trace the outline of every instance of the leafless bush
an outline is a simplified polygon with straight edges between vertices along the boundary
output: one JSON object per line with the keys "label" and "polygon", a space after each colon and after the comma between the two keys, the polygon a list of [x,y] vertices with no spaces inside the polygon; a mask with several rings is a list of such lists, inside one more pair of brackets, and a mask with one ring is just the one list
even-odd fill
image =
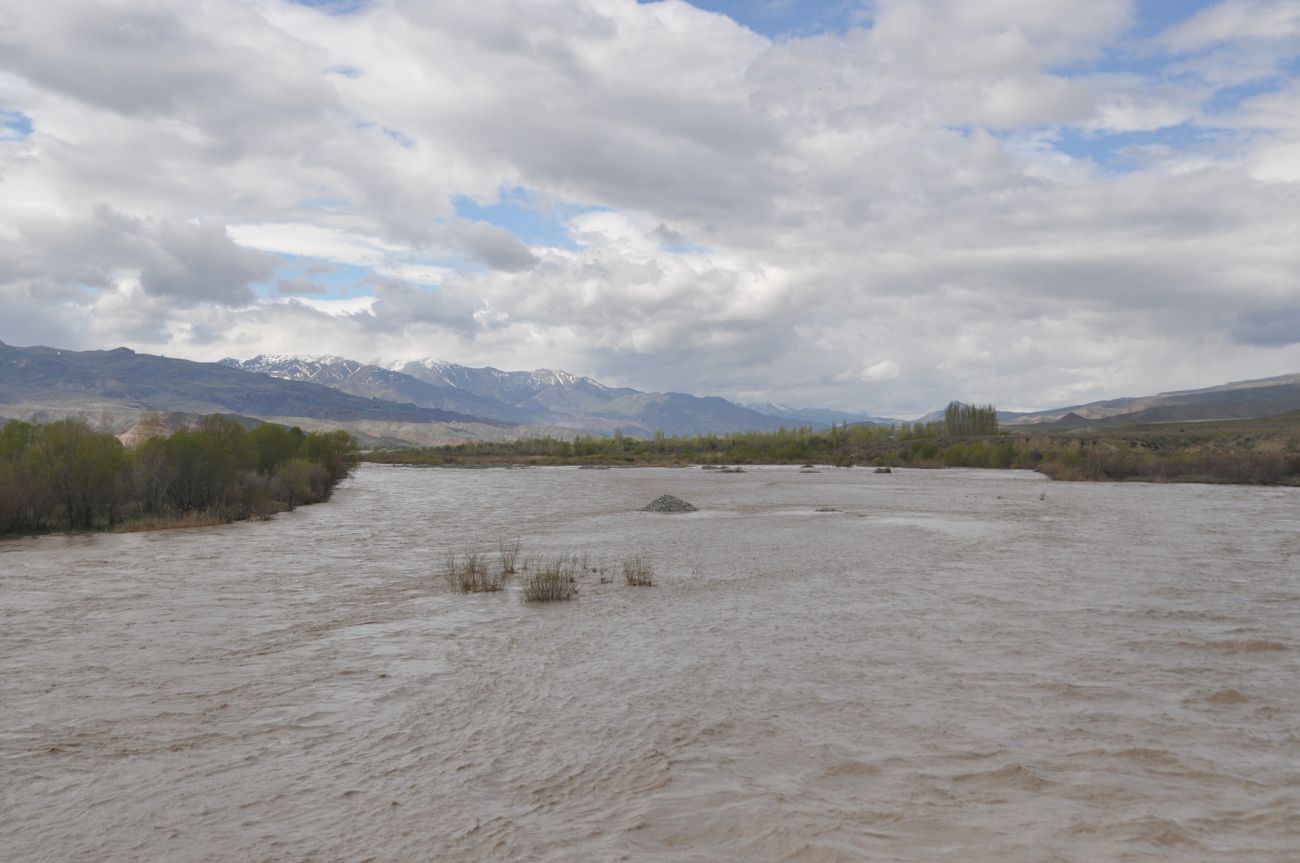
{"label": "leafless bush", "polygon": [[653,586],[653,570],[649,562],[639,555],[623,561],[622,566],[625,581],[628,586]]}
{"label": "leafless bush", "polygon": [[526,602],[544,602],[572,600],[577,594],[576,577],[579,563],[568,557],[558,557],[542,561],[522,582],[522,596]]}
{"label": "leafless bush", "polygon": [[498,541],[500,561],[503,573],[507,575],[512,575],[516,573],[516,566],[519,560],[520,552],[520,541],[516,538],[512,540],[502,539]]}
{"label": "leafless bush", "polygon": [[458,592],[471,593],[501,591],[506,585],[510,577],[506,572],[489,567],[487,557],[480,552],[472,550],[461,553],[449,552],[445,564],[445,575],[452,588]]}

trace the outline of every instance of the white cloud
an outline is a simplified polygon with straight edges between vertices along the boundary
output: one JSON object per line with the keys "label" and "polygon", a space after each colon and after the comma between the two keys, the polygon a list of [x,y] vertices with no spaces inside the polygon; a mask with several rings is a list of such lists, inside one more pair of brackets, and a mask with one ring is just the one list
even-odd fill
{"label": "white cloud", "polygon": [[1300,37],[1300,5],[1292,0],[1223,0],[1196,13],[1186,20],[1168,29],[1161,37],[1160,42],[1171,51],[1188,52],[1245,40],[1279,41]]}
{"label": "white cloud", "polygon": [[886,359],[868,365],[862,368],[857,377],[861,382],[872,383],[897,379],[900,372],[900,367],[896,362]]}
{"label": "white cloud", "polygon": [[[1300,204],[1296,84],[1284,61],[1297,50],[1294,2],[1220,2],[1148,43],[1131,42],[1138,5],[1122,0],[926,0],[878,0],[869,27],[773,41],[679,1],[553,0],[443,4],[379,0],[355,14],[333,15],[278,0],[202,5],[55,0],[6,8],[0,30],[0,104],[32,119],[33,133],[0,138],[0,339],[93,348],[115,343],[208,359],[261,352],[441,357],[507,367],[554,365],[632,385],[910,415],[957,398],[1032,406],[1256,376],[1300,369],[1300,333],[1291,341],[1300,250],[1294,241]],[[538,200],[582,205],[551,233],[567,232],[577,246],[554,247],[456,211],[462,196],[489,207],[502,190],[522,188]],[[273,253],[365,269],[364,296],[338,300],[281,271]],[[1222,85],[1276,76],[1280,87],[1210,116],[1209,103]],[[1088,157],[1088,148],[1119,132],[1135,136],[1119,172]],[[1158,131],[1178,125],[1219,130],[1190,146]],[[283,283],[282,293],[254,302],[251,286]],[[1116,71],[1123,56],[1148,62]]]}

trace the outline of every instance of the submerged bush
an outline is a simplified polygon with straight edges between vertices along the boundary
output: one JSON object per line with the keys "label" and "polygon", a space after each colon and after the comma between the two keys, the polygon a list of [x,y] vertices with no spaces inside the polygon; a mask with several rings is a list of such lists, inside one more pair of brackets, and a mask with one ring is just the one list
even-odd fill
{"label": "submerged bush", "polygon": [[622,566],[625,583],[629,586],[653,586],[653,571],[650,563],[641,556],[637,556],[624,560]]}
{"label": "submerged bush", "polygon": [[522,582],[522,596],[526,602],[566,601],[575,598],[578,592],[576,583],[577,565],[571,558],[559,557],[542,562]]}
{"label": "submerged bush", "polygon": [[465,593],[496,592],[505,588],[510,576],[502,569],[495,569],[490,566],[486,556],[476,551],[468,551],[461,554],[449,552],[445,563],[444,574],[450,586],[456,591]]}
{"label": "submerged bush", "polygon": [[504,539],[497,541],[502,572],[507,575],[515,575],[520,553],[520,541],[516,538],[508,541]]}

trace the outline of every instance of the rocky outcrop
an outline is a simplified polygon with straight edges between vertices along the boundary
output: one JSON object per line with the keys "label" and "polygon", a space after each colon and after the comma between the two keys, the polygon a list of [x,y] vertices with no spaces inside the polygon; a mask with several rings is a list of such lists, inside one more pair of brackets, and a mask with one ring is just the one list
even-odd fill
{"label": "rocky outcrop", "polygon": [[117,436],[126,448],[135,448],[151,439],[170,436],[171,430],[167,428],[156,414],[151,414],[146,416],[126,431]]}
{"label": "rocky outcrop", "polygon": [[656,499],[644,508],[644,511],[667,513],[688,512],[697,511],[697,507],[679,498],[669,494],[665,494]]}

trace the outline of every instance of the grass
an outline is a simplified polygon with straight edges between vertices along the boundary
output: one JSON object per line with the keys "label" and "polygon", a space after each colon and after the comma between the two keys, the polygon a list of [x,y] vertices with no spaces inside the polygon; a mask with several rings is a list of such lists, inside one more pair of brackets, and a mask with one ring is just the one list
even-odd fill
{"label": "grass", "polygon": [[502,539],[498,541],[499,558],[502,570],[506,575],[514,575],[517,571],[516,567],[519,561],[520,553],[520,541],[516,538],[512,540]]}
{"label": "grass", "polygon": [[505,588],[511,574],[503,568],[490,566],[487,556],[477,551],[470,550],[460,554],[449,552],[445,564],[445,575],[450,586],[456,591],[466,593],[496,592]]}
{"label": "grass", "polygon": [[[464,593],[502,592],[509,584],[512,577],[518,574],[520,595],[528,603],[572,600],[577,596],[579,579],[595,578],[600,585],[613,583],[618,564],[612,567],[601,559],[593,559],[589,552],[542,557],[531,554],[522,556],[519,540],[498,540],[498,555],[493,555],[474,549],[448,552],[444,566],[444,575],[453,590]],[[640,554],[623,560],[621,566],[625,583],[629,586],[654,586],[654,570],[648,559]]]}
{"label": "grass", "polygon": [[578,592],[576,581],[579,563],[568,557],[557,557],[541,562],[524,578],[521,586],[523,599],[527,602],[545,602],[573,600]]}
{"label": "grass", "polygon": [[653,569],[647,560],[638,554],[637,556],[623,560],[622,566],[625,583],[629,586],[653,586]]}
{"label": "grass", "polygon": [[138,518],[119,523],[110,528],[111,532],[120,533],[146,532],[219,525],[231,523],[232,518],[212,510],[196,510],[174,515],[152,515]]}

